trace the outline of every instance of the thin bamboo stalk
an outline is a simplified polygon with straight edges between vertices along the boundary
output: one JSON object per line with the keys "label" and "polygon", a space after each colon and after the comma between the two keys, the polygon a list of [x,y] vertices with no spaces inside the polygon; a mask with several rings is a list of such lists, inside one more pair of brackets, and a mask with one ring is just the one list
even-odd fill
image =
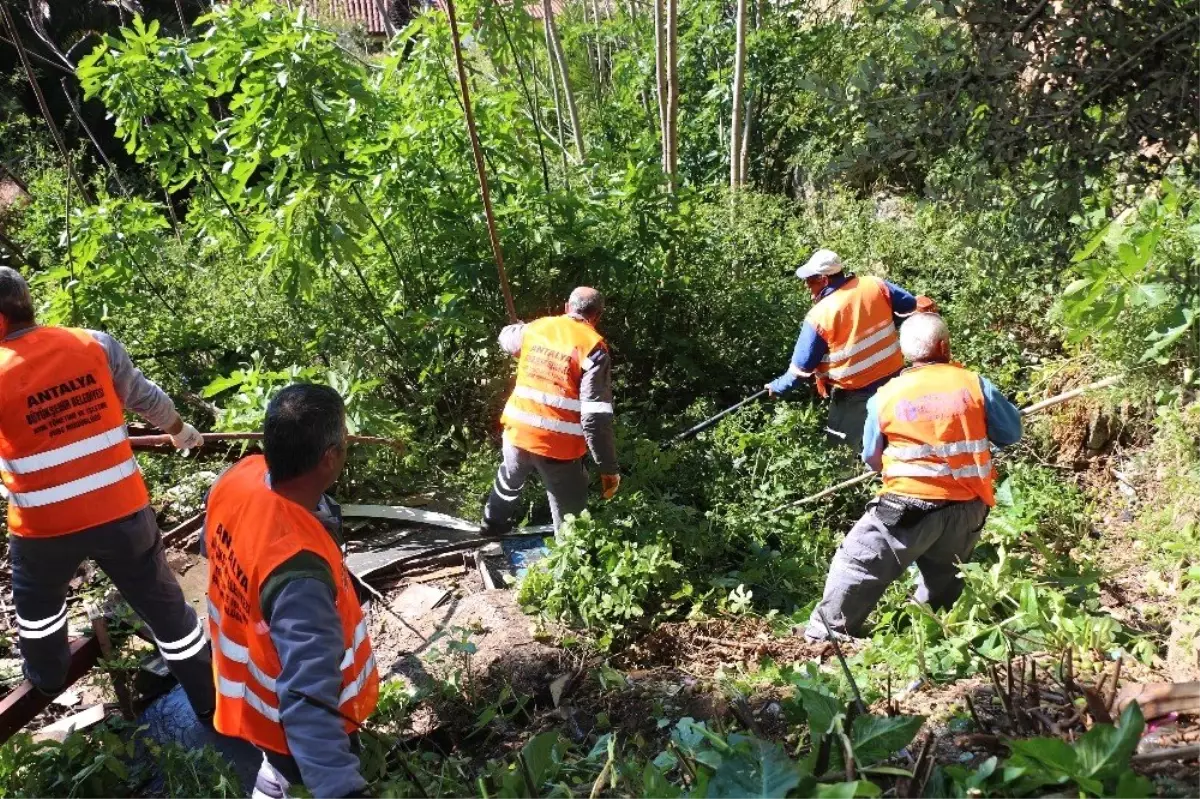
{"label": "thin bamboo stalk", "polygon": [[[495,260],[501,289],[510,321],[516,322],[518,318],[504,266],[504,260],[491,201],[485,165],[472,108],[465,66],[463,58],[455,7],[453,0],[445,0],[451,29],[453,47],[462,97],[465,116],[483,202],[490,243]],[[547,7],[550,0],[545,0]]]}

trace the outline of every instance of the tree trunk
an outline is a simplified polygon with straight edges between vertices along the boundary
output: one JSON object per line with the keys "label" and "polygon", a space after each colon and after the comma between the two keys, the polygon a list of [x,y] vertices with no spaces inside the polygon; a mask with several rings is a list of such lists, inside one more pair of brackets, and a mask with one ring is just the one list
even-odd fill
{"label": "tree trunk", "polygon": [[549,26],[544,25],[544,30],[547,54],[547,63],[554,108],[558,137],[557,142],[563,157],[564,177],[569,183],[569,178],[565,178],[568,165],[568,153],[565,146],[565,131],[560,102],[560,95],[556,71]]}
{"label": "tree trunk", "polygon": [[664,174],[669,173],[669,163],[667,145],[668,138],[667,107],[666,66],[665,27],[665,13],[664,0],[653,0],[654,4],[655,57],[656,77],[656,88],[658,104],[658,119],[662,158],[662,167]]}
{"label": "tree trunk", "polygon": [[559,40],[555,24],[550,0],[542,0],[543,11],[545,18],[544,22],[554,61],[557,63],[562,83],[562,87],[568,108],[574,140],[579,161],[583,162],[586,157],[586,151],[576,103],[570,81],[568,65]]}
{"label": "tree trunk", "polygon": [[678,48],[677,24],[678,20],[678,0],[666,0],[667,22],[666,34],[668,98],[667,109],[667,147],[670,182],[672,192],[676,186],[678,161],[678,121],[679,99]]}
{"label": "tree trunk", "polygon": [[597,96],[603,90],[605,53],[601,40],[601,17],[597,0],[590,0],[593,28],[593,38],[595,58],[597,89]]}
{"label": "tree trunk", "polygon": [[730,191],[736,191],[743,182],[741,173],[743,124],[743,98],[746,34],[747,0],[736,0],[736,32],[732,91],[732,112],[730,132]]}

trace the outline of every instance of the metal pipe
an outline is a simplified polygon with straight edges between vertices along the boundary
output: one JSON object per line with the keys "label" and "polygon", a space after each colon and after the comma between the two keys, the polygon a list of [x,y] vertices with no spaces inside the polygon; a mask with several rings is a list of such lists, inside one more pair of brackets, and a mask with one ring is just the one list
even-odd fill
{"label": "metal pipe", "polygon": [[724,417],[759,399],[768,393],[767,389],[763,389],[727,408],[687,430],[677,435],[660,446],[660,450],[666,450],[678,443],[693,437],[713,426]]}

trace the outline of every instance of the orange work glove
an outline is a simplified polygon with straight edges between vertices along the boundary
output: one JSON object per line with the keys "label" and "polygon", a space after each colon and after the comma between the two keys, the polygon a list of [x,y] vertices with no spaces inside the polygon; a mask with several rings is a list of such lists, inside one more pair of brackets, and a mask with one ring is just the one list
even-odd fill
{"label": "orange work glove", "polygon": [[939,312],[936,302],[930,297],[923,295],[918,295],[916,299],[916,307],[915,311],[918,313],[931,313],[935,314]]}
{"label": "orange work glove", "polygon": [[601,474],[602,488],[602,497],[607,500],[612,498],[617,492],[621,481],[620,474]]}

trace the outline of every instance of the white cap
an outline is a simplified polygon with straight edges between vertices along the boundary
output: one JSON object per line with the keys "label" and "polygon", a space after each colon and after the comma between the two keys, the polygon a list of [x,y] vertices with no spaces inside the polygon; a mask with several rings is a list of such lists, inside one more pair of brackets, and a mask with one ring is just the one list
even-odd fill
{"label": "white cap", "polygon": [[824,275],[831,275],[839,273],[843,270],[843,265],[839,256],[830,249],[820,249],[809,259],[806,264],[796,270],[795,274],[797,278],[804,279]]}

